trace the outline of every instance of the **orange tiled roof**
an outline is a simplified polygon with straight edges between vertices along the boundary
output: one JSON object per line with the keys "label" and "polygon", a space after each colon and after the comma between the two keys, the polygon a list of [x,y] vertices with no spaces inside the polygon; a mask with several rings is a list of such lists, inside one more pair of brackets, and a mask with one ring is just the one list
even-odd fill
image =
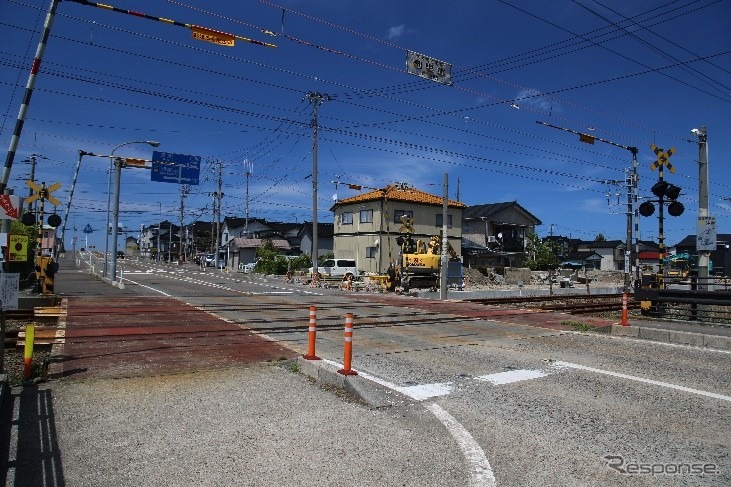
{"label": "orange tiled roof", "polygon": [[[363,202],[380,201],[386,199],[390,201],[398,201],[421,204],[442,206],[444,198],[412,188],[406,188],[390,185],[385,188],[376,190],[340,200],[333,206]],[[457,201],[449,200],[447,206],[458,208],[466,208],[465,204]]]}

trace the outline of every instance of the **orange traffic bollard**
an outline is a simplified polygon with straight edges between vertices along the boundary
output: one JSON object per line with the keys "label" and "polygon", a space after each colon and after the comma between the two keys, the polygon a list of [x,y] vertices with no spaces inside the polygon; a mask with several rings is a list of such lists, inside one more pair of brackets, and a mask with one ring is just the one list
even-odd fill
{"label": "orange traffic bollard", "polygon": [[316,330],[316,306],[310,306],[309,316],[308,339],[308,353],[302,357],[308,360],[320,360],[320,358],[316,356],[315,352]]}
{"label": "orange traffic bollard", "polygon": [[628,296],[626,292],[624,292],[622,298],[622,305],[621,320],[620,324],[623,326],[627,326],[629,325],[628,320]]}
{"label": "orange traffic bollard", "polygon": [[344,332],[344,364],[343,369],[338,370],[337,372],[343,375],[358,375],[357,372],[351,369],[352,355],[353,320],[353,313],[347,313],[346,316]]}

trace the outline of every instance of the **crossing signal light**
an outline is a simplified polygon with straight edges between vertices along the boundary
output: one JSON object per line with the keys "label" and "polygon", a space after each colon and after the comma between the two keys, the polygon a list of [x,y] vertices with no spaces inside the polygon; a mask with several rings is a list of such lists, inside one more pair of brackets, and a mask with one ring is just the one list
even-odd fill
{"label": "crossing signal light", "polygon": [[681,202],[674,201],[669,204],[668,209],[668,213],[672,216],[676,217],[681,215],[684,211],[684,206]]}
{"label": "crossing signal light", "polygon": [[672,184],[666,189],[665,194],[668,198],[674,201],[675,199],[676,201],[679,196],[680,192],[680,188]]}
{"label": "crossing signal light", "polygon": [[660,181],[658,182],[652,186],[651,190],[653,194],[659,198],[659,197],[663,197],[667,189],[670,185],[668,182],[664,181]]}
{"label": "crossing signal light", "polygon": [[[680,196],[681,188],[666,181],[660,181],[652,186],[651,191],[657,197],[669,200],[668,213],[672,216],[676,217],[682,215],[684,211],[684,205],[676,200]],[[652,202],[646,201],[639,206],[639,211],[641,215],[647,217],[653,214],[655,209]]]}
{"label": "crossing signal light", "polygon": [[639,207],[639,212],[642,216],[647,217],[651,216],[654,213],[655,209],[654,205],[650,202],[643,202]]}
{"label": "crossing signal light", "polygon": [[673,201],[679,197],[681,189],[677,186],[669,183],[665,181],[660,181],[651,188],[653,194],[658,197],[665,197]]}

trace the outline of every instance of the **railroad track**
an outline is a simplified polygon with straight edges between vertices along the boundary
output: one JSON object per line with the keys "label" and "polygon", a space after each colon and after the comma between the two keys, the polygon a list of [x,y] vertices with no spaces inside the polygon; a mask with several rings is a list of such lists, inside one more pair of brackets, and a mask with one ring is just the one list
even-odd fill
{"label": "railroad track", "polygon": [[[567,312],[571,314],[587,314],[620,311],[622,310],[622,304],[621,303],[591,303],[541,306],[542,310],[548,311]],[[640,309],[640,303],[628,302],[628,309],[633,310]]]}
{"label": "railroad track", "polygon": [[[536,308],[546,311],[566,312],[572,314],[586,314],[622,311],[622,294],[615,294],[572,295],[521,296],[475,299],[467,300],[488,306],[514,305]],[[628,303],[628,309],[634,310],[640,308],[640,303],[630,299]]]}

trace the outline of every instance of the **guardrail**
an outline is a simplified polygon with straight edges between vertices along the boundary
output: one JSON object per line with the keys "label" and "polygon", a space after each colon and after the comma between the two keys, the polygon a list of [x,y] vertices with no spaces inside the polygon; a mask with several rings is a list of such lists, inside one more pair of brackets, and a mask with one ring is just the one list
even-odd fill
{"label": "guardrail", "polygon": [[696,279],[689,282],[664,280],[663,284],[670,287],[658,288],[637,287],[634,291],[634,299],[641,302],[642,314],[649,316],[715,323],[731,324],[731,282],[724,278],[709,278],[707,288],[698,290],[698,283]]}

